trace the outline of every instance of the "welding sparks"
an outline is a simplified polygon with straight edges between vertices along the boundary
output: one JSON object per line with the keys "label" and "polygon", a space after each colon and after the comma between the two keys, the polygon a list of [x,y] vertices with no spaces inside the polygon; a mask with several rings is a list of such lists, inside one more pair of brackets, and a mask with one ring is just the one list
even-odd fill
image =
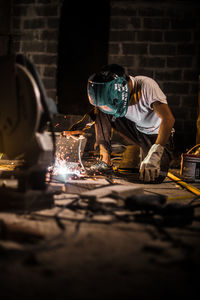
{"label": "welding sparks", "polygon": [[63,136],[63,134],[59,134],[61,135],[57,135],[56,142],[56,147],[55,160],[54,165],[49,167],[49,173],[51,174],[51,178],[55,179],[57,181],[65,181],[65,182],[72,179],[76,179],[82,177],[85,173],[86,172],[81,160],[82,148],[82,141],[84,141],[84,147],[86,140],[85,142],[85,138],[81,135],[77,136],[69,135]]}
{"label": "welding sparks", "polygon": [[80,178],[82,175],[82,171],[78,163],[74,162],[68,162],[64,160],[62,160],[56,159],[54,166],[49,167],[49,170],[54,178],[55,178],[59,181],[67,181],[76,178]]}
{"label": "welding sparks", "polygon": [[81,174],[81,172],[80,172],[78,163],[73,162],[59,161],[57,160],[55,164],[55,166],[54,168],[59,175],[73,175],[80,176]]}

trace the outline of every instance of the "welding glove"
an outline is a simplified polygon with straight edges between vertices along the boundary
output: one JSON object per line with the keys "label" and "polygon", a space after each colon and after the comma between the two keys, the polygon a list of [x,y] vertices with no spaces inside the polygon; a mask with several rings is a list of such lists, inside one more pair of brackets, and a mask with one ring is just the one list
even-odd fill
{"label": "welding glove", "polygon": [[142,162],[140,166],[140,180],[142,180],[146,182],[153,181],[159,176],[160,170],[160,164],[164,149],[164,147],[159,144],[153,144],[149,151],[147,155]]}

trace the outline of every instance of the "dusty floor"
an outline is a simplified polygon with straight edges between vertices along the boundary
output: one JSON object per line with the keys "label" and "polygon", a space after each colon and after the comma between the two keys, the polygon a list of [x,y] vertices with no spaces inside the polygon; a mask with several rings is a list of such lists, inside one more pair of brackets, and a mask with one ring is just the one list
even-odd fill
{"label": "dusty floor", "polygon": [[[198,199],[190,205],[189,204],[196,196],[178,185],[168,178],[161,184],[142,184],[134,181],[133,177],[127,175],[121,177],[114,175],[108,178],[102,176],[85,180],[76,180],[65,183],[51,183],[49,189],[56,191],[52,207],[30,211],[6,211],[2,209],[0,215],[0,292],[2,299],[42,299],[46,297],[53,299],[154,299],[168,299],[172,296],[176,299],[200,299],[199,287],[200,271],[200,211]],[[128,209],[124,200],[106,196],[103,202],[93,198],[89,199],[80,197],[82,193],[105,185],[116,184],[126,185],[127,183],[142,188],[145,195],[167,195],[167,201],[165,205],[176,203],[189,206],[171,210],[164,213],[153,209],[149,211],[139,208],[135,210]],[[197,183],[196,188],[200,187]]]}

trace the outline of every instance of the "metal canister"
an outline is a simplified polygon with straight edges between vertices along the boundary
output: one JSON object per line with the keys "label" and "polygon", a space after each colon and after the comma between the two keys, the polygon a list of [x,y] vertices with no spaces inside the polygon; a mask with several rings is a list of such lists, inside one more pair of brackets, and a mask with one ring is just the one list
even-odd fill
{"label": "metal canister", "polygon": [[186,181],[187,180],[196,182],[200,182],[200,154],[196,154],[191,153],[195,148],[200,147],[199,143],[198,145],[197,145],[188,151],[188,152],[181,155],[181,166],[180,173]]}

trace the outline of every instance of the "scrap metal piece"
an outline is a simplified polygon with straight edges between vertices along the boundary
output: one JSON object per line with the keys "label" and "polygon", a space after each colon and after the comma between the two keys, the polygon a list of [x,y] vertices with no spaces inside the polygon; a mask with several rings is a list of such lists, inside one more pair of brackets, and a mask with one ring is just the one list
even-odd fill
{"label": "scrap metal piece", "polygon": [[110,185],[107,187],[103,187],[89,191],[81,193],[80,196],[81,198],[85,198],[96,199],[108,196],[111,196],[115,198],[125,199],[133,195],[139,194],[143,194],[143,192],[144,192],[142,187],[138,185],[133,185],[127,184],[129,185]]}

